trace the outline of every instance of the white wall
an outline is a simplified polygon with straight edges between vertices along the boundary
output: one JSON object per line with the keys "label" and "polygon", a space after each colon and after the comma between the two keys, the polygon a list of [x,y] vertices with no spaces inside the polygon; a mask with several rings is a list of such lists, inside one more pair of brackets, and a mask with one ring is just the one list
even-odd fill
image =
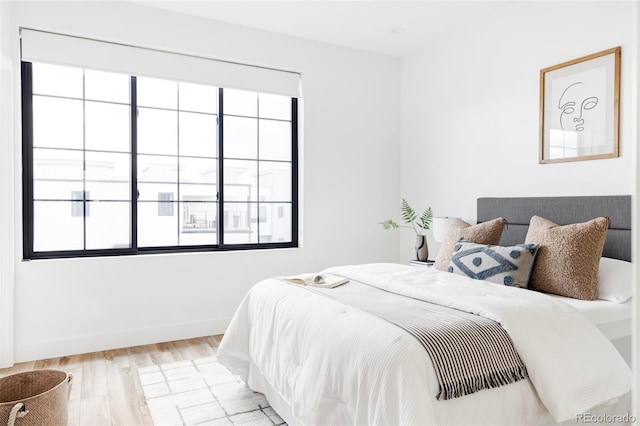
{"label": "white wall", "polygon": [[[457,216],[469,221],[475,221],[476,198],[484,196],[545,196],[631,194],[634,190],[636,134],[632,127],[637,117],[635,85],[637,53],[635,2],[505,2],[494,10],[494,16],[484,16],[428,46],[419,54],[404,60],[402,66],[401,173],[401,194],[411,201],[431,204],[436,216]],[[539,132],[539,73],[540,69],[613,47],[622,46],[620,158],[544,165],[538,164]],[[408,258],[413,241],[406,234],[401,240],[401,258]],[[430,241],[434,258],[438,246]]]}
{"label": "white wall", "polygon": [[[640,412],[640,337],[638,333],[640,329],[640,294],[639,288],[640,282],[640,262],[637,255],[640,241],[640,198],[638,195],[638,188],[640,188],[640,173],[638,173],[638,165],[640,165],[640,150],[636,146],[636,163],[635,198],[632,227],[635,231],[633,241],[633,252],[636,253],[635,278],[633,287],[635,290],[634,296],[635,304],[634,316],[632,324],[635,324],[635,332],[632,336],[632,345],[633,351],[632,368],[635,373],[634,393],[631,412],[638,416]],[[640,36],[640,7],[636,7],[636,14],[635,39],[637,40]],[[635,75],[640,72],[640,42],[636,47],[637,58],[636,62]],[[636,79],[635,89],[636,97],[636,108],[640,108],[640,85]],[[640,126],[635,119],[635,130],[636,136],[640,141]]]}
{"label": "white wall", "polygon": [[[377,223],[396,212],[395,206],[399,197],[399,90],[400,62],[396,59],[166,12],[134,4],[91,2],[12,2],[12,58],[18,60],[18,26],[58,32],[299,71],[303,74],[304,107],[302,175],[303,209],[302,224],[304,247],[299,249],[143,256],[16,262],[15,353],[17,361],[219,333],[223,332],[237,305],[252,284],[268,276],[318,270],[331,265],[397,259],[398,233],[384,232]],[[19,164],[20,136],[18,119],[14,140],[15,162]],[[21,240],[16,238],[15,251],[21,253]],[[20,189],[20,178],[16,170],[16,194]],[[21,217],[20,207],[15,206],[16,217]],[[15,94],[19,93],[18,81],[15,77]],[[19,113],[17,99],[13,107]]]}
{"label": "white wall", "polygon": [[14,288],[13,211],[14,204],[13,155],[12,133],[13,129],[12,107],[12,65],[9,57],[10,49],[9,12],[6,3],[0,1],[0,100],[0,153],[0,367],[12,365],[13,361],[13,292]]}

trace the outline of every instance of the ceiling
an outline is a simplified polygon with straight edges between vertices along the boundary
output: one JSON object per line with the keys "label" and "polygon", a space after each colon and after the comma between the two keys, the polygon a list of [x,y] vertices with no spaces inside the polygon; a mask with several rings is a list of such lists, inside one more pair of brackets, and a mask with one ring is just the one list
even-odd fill
{"label": "ceiling", "polygon": [[504,1],[467,0],[463,1],[441,0],[386,1],[340,1],[336,0],[320,1],[303,0],[291,1],[263,1],[175,0],[136,0],[137,3],[181,13],[337,45],[398,57],[403,57],[418,52],[426,44],[436,40],[446,34],[457,31],[479,16],[508,3]]}

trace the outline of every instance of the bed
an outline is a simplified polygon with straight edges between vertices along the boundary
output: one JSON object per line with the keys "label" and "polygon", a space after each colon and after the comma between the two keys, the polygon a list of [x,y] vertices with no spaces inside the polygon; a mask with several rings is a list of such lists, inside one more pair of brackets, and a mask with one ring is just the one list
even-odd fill
{"label": "bed", "polygon": [[[511,198],[481,198],[477,200],[478,222],[489,221],[496,215],[507,218],[508,224],[503,233],[500,244],[509,245],[524,241],[531,215],[542,216],[560,224],[566,224],[583,222],[595,217],[603,216],[609,218],[611,222],[607,234],[603,251],[603,257],[628,262],[632,261],[631,224],[631,196],[625,195],[610,196],[543,197]],[[631,299],[623,303],[613,303],[601,300],[587,302],[559,296],[552,296],[570,304],[591,320],[615,346],[630,366],[633,346],[631,340],[633,303]]]}
{"label": "bed", "polygon": [[[251,389],[264,393],[272,406],[288,424],[487,424],[555,424],[576,421],[578,414],[619,416],[622,421],[629,412],[631,377],[630,369],[615,344],[630,337],[630,302],[580,301],[519,288],[508,287],[445,272],[394,264],[370,264],[329,268],[324,272],[349,278],[349,283],[331,290],[306,288],[270,278],[255,285],[241,303],[219,347],[217,359],[231,371],[242,377]],[[436,399],[442,392],[440,370],[417,338],[389,320],[363,311],[358,305],[335,299],[338,288],[342,297],[376,301],[382,294],[392,293],[411,300],[407,307],[419,309],[425,301],[495,321],[507,332],[528,372],[528,378],[470,393],[463,396]],[[627,196],[600,197],[484,198],[478,200],[478,223],[502,216],[509,223],[499,244],[506,245],[523,242],[531,215],[543,216],[559,224],[577,223],[601,216],[610,218],[603,256],[629,262],[631,257],[631,199]]]}

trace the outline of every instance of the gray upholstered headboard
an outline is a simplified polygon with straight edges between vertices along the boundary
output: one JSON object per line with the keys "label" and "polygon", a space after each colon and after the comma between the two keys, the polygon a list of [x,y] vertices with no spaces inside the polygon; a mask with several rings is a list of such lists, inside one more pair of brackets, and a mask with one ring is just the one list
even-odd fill
{"label": "gray upholstered headboard", "polygon": [[630,261],[632,257],[631,248],[631,196],[627,195],[619,196],[586,196],[564,197],[510,198],[478,198],[477,203],[477,219],[478,223],[487,221],[499,217],[506,218],[508,225],[503,232],[501,245],[510,245],[524,242],[530,220],[533,215],[538,215],[561,225],[583,222],[599,217],[609,217],[611,222],[602,256]]}

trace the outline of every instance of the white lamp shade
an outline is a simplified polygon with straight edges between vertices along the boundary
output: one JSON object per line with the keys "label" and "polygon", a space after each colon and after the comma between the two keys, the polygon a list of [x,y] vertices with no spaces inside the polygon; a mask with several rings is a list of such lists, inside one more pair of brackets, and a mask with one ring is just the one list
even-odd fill
{"label": "white lamp shade", "polygon": [[436,242],[443,242],[446,236],[447,232],[450,223],[451,217],[434,217],[432,223],[432,227],[433,237]]}

